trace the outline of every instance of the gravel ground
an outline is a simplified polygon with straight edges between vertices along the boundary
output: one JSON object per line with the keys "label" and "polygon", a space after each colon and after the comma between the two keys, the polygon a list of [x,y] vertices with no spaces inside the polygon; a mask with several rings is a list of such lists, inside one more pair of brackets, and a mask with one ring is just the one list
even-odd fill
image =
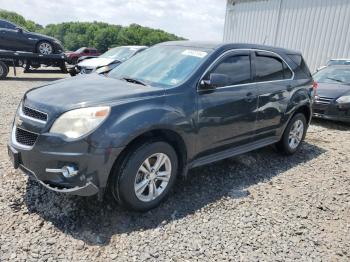
{"label": "gravel ground", "polygon": [[172,194],[167,201],[158,208],[143,214],[125,211],[110,201],[98,202],[95,197],[84,198],[57,194],[47,190],[12,168],[8,160],[6,148],[10,123],[20,98],[26,90],[62,75],[32,76],[28,78],[13,78],[7,81],[0,81],[0,237],[0,261],[31,260],[51,261],[55,260],[142,261],[146,260],[173,261],[222,261],[226,260],[255,261],[350,261],[350,126],[316,120],[310,128],[300,152],[291,157],[282,157],[269,147],[191,171],[186,181],[179,180]]}

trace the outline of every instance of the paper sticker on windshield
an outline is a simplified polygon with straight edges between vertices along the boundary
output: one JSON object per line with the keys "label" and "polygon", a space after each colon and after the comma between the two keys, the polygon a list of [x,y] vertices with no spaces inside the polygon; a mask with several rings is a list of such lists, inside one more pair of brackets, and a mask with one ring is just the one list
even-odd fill
{"label": "paper sticker on windshield", "polygon": [[196,50],[192,50],[186,49],[188,50],[185,50],[181,53],[184,55],[197,57],[202,58],[206,56],[207,54],[207,52]]}

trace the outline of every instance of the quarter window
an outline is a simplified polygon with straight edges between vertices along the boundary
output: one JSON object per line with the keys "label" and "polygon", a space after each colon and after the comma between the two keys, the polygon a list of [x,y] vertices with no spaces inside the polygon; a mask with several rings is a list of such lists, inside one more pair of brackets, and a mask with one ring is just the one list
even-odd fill
{"label": "quarter window", "polygon": [[[236,56],[231,56],[226,58],[217,65],[211,72],[212,73],[223,74],[227,76],[228,78],[228,86],[233,85],[245,84],[251,81],[251,68],[250,57],[247,55],[234,55]],[[206,77],[209,78],[209,75]]]}
{"label": "quarter window", "polygon": [[255,59],[255,65],[256,75],[255,79],[257,82],[278,80],[289,79],[293,76],[291,71],[285,63],[280,59],[278,57],[266,55],[261,55],[257,53]]}

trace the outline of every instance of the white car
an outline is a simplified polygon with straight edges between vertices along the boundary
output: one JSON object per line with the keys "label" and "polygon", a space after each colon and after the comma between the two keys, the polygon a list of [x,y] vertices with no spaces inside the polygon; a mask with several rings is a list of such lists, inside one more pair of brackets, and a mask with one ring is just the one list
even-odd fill
{"label": "white car", "polygon": [[81,74],[88,74],[93,72],[100,73],[107,73],[116,67],[123,62],[140,52],[148,48],[147,46],[122,46],[113,48],[104,53],[98,57],[94,58],[88,58],[80,62],[75,66],[73,75],[80,73]]}

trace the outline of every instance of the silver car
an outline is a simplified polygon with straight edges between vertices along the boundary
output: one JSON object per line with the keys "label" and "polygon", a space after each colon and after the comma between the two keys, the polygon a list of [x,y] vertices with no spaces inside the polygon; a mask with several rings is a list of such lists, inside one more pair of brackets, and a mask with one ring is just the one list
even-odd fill
{"label": "silver car", "polygon": [[98,57],[94,58],[88,58],[78,63],[75,68],[75,73],[85,74],[89,74],[93,72],[100,73],[107,73],[116,67],[123,62],[127,60],[135,55],[140,52],[148,48],[147,46],[121,46],[119,47],[113,48],[104,53]]}

